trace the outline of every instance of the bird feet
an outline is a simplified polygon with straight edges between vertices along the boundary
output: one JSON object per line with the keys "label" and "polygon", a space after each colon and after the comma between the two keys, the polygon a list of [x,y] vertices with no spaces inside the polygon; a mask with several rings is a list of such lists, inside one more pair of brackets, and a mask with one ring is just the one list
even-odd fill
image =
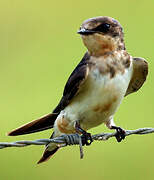
{"label": "bird feet", "polygon": [[118,142],[120,142],[125,139],[125,130],[122,129],[122,128],[114,126],[113,125],[111,129],[115,129],[116,131],[116,135],[115,136]]}
{"label": "bird feet", "polygon": [[87,146],[91,144],[93,141],[91,134],[86,132],[86,131],[81,128],[79,123],[77,120],[75,124],[75,129],[77,133],[82,134],[81,138],[82,140],[82,146],[87,145]]}
{"label": "bird feet", "polygon": [[93,140],[90,133],[85,133],[83,134],[82,134],[81,138],[82,140],[82,144],[83,146],[86,145],[88,146],[89,145],[93,142]]}

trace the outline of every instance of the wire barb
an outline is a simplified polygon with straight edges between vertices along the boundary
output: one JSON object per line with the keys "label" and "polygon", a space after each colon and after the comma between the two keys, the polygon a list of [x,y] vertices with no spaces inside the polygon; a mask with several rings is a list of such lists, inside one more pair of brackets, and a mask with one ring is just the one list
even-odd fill
{"label": "wire barb", "polygon": [[[9,147],[23,147],[33,145],[46,145],[50,143],[54,143],[58,144],[59,147],[64,147],[68,145],[79,145],[80,149],[80,158],[82,159],[84,154],[83,153],[82,139],[80,135],[78,134],[64,134],[64,135],[51,139],[39,139],[31,141],[26,140],[11,142],[0,142],[0,149],[3,149]],[[139,128],[141,129],[131,130],[126,130],[125,132],[125,136],[134,135],[132,134],[141,135],[152,133],[154,133],[154,128]],[[102,141],[100,140],[105,141],[112,137],[115,137],[116,133],[116,132],[112,133],[102,133],[94,135],[92,135],[93,142],[95,140]]]}

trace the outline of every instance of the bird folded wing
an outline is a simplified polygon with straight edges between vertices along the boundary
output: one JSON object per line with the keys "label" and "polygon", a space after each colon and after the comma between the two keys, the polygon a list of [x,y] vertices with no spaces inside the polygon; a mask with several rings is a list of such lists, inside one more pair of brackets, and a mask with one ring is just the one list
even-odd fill
{"label": "bird folded wing", "polygon": [[125,96],[127,96],[127,95],[137,91],[141,88],[145,81],[148,74],[148,64],[146,60],[142,58],[136,57],[138,58],[134,57],[136,58],[133,58],[133,72],[132,77],[127,90]]}

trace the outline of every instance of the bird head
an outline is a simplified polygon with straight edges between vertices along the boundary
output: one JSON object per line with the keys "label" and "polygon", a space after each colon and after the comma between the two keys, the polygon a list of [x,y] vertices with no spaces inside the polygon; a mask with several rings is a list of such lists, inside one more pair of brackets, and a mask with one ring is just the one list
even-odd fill
{"label": "bird head", "polygon": [[106,54],[106,53],[120,50],[125,49],[125,47],[123,39],[123,33],[122,28],[119,22],[116,20],[110,17],[102,16],[99,17],[91,18],[87,20],[84,21],[80,28],[78,32],[81,36],[84,44],[87,48],[90,54],[96,56],[98,56]]}

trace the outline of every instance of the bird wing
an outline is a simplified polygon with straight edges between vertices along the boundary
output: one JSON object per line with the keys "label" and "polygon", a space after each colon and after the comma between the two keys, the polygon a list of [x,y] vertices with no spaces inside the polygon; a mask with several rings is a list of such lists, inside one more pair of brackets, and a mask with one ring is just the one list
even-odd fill
{"label": "bird wing", "polygon": [[137,91],[141,88],[145,81],[148,74],[148,64],[146,60],[142,58],[136,57],[134,58],[133,59],[133,72],[132,77],[127,90],[125,96],[127,96],[127,95]]}
{"label": "bird wing", "polygon": [[72,73],[69,78],[66,84],[64,89],[63,96],[60,101],[60,102],[53,112],[53,113],[48,114],[38,119],[28,123],[20,127],[15,129],[8,133],[9,136],[14,136],[32,133],[42,131],[48,129],[53,128],[54,123],[57,117],[61,110],[62,110],[70,103],[71,99],[79,93],[81,85],[83,84],[86,79],[88,75],[89,70],[88,63],[89,55],[90,54],[86,53],[79,64],[78,65]]}
{"label": "bird wing", "polygon": [[58,105],[53,112],[54,113],[58,113],[66,107],[75,96],[79,93],[82,88],[81,88],[85,81],[89,73],[89,65],[88,61],[90,57],[88,53],[87,52],[81,61],[72,73],[69,78],[65,86],[64,90],[63,95]]}
{"label": "bird wing", "polygon": [[49,129],[53,127],[54,122],[58,115],[57,113],[51,113],[46,115],[42,117],[41,117],[38,119],[32,121],[26,124],[22,125],[22,126],[15,129],[8,133],[9,136],[14,136],[28,134],[37,132]]}
{"label": "bird wing", "polygon": [[[87,52],[81,61],[72,73],[69,78],[65,86],[64,90],[63,95],[58,105],[53,112],[54,113],[60,113],[60,111],[64,109],[71,101],[76,95],[80,93],[80,91],[82,88],[82,86],[86,80],[87,76],[88,76],[89,70],[88,62],[89,56]],[[47,161],[59,148],[60,147],[55,146],[55,144],[51,145],[50,146],[50,150],[48,149],[49,147],[47,146],[45,151],[42,156],[41,159],[37,162],[40,163]],[[53,134],[51,137],[52,138]]]}

